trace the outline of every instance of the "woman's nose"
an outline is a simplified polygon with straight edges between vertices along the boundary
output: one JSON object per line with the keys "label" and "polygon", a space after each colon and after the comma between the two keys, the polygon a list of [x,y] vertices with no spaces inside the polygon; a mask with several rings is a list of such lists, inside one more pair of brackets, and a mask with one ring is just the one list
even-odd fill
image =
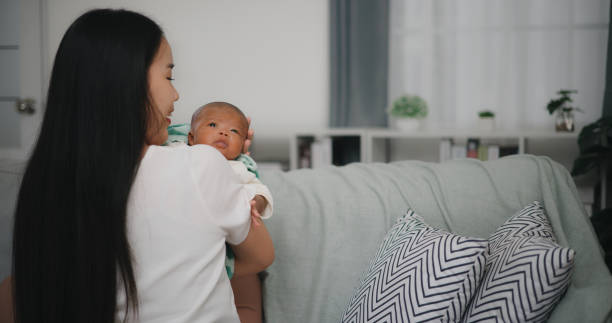
{"label": "woman's nose", "polygon": [[171,87],[173,88],[174,95],[173,100],[174,98],[174,102],[178,101],[180,96],[179,95],[178,91],[173,87],[175,86]]}

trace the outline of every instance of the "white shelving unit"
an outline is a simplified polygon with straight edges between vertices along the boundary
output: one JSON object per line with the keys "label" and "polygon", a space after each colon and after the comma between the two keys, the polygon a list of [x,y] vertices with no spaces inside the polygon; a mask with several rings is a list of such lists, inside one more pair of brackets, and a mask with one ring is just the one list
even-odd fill
{"label": "white shelving unit", "polygon": [[360,161],[367,161],[367,150],[365,138],[367,137],[367,128],[338,128],[336,129],[321,129],[310,131],[296,131],[290,140],[290,169],[297,169],[298,167],[299,152],[300,144],[310,141],[318,140],[325,137],[333,138],[350,137],[355,137],[359,139]]}
{"label": "white shelving unit", "polygon": [[[578,147],[576,142],[579,131],[568,133],[561,133],[553,131],[540,131],[526,130],[504,131],[454,130],[427,130],[415,132],[404,132],[382,128],[341,128],[337,129],[323,129],[307,131],[298,131],[292,136],[290,146],[291,151],[290,162],[291,169],[298,169],[299,145],[305,142],[327,137],[334,139],[340,137],[357,137],[360,143],[360,162],[389,162],[404,159],[417,159],[431,161],[439,161],[439,141],[445,139],[450,139],[459,144],[464,143],[469,138],[476,138],[486,143],[517,146],[519,154],[529,153],[549,156],[569,168],[572,162],[578,155]],[[411,153],[410,149],[414,147],[415,151]]]}
{"label": "white shelving unit", "polygon": [[[425,142],[430,146],[429,161],[440,161],[438,146],[441,139],[452,139],[455,143],[464,144],[468,138],[475,138],[486,144],[494,144],[506,146],[516,146],[519,154],[531,153],[532,154],[547,155],[557,160],[569,168],[573,159],[577,157],[578,149],[576,142],[578,133],[559,133],[552,131],[496,131],[492,132],[482,131],[454,130],[424,131],[416,133],[410,133],[384,129],[366,131],[368,147],[368,155],[364,162],[387,162],[404,159],[427,159],[427,151],[423,151],[426,147],[421,146],[419,151],[419,144]],[[400,155],[393,153],[402,150],[409,150],[411,145],[417,149],[416,153]]]}
{"label": "white shelving unit", "polygon": [[[475,138],[480,140],[481,144],[491,144],[507,146],[517,146],[519,154],[530,154],[547,156],[563,165],[570,171],[574,160],[579,156],[577,140],[580,129],[570,133],[550,131],[521,130],[509,131],[451,130],[426,130],[415,132],[404,132],[382,128],[344,128],[340,129],[324,129],[305,131],[297,131],[291,138],[290,149],[290,169],[298,169],[299,145],[305,143],[327,137],[329,138],[352,137],[357,138],[359,142],[359,161],[368,163],[375,162],[389,162],[401,160],[412,159],[436,162],[440,160],[440,141],[444,139],[451,139],[455,143],[460,145],[466,143],[468,138]],[[582,200],[589,216],[594,200],[592,183],[576,183]]]}

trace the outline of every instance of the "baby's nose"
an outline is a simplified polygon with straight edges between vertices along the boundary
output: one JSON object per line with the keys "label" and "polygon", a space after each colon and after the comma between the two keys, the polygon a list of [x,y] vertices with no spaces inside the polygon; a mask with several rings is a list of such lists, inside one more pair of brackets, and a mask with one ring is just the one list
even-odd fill
{"label": "baby's nose", "polygon": [[220,129],[219,134],[224,136],[228,136],[228,135],[227,131],[221,130]]}

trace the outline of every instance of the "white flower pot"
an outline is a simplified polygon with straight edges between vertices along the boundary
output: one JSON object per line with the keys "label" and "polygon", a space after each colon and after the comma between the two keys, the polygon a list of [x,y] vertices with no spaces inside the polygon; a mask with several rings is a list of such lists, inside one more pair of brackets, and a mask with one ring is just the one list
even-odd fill
{"label": "white flower pot", "polygon": [[570,111],[562,111],[562,109],[558,109],[556,115],[555,123],[556,127],[555,127],[557,132],[573,132],[575,128],[575,123],[574,114]]}
{"label": "white flower pot", "polygon": [[479,118],[478,121],[478,128],[483,131],[487,131],[490,132],[494,130],[495,128],[495,119],[493,118]]}
{"label": "white flower pot", "polygon": [[394,118],[395,122],[395,128],[401,131],[413,132],[419,130],[421,126],[421,121],[420,119],[412,118]]}

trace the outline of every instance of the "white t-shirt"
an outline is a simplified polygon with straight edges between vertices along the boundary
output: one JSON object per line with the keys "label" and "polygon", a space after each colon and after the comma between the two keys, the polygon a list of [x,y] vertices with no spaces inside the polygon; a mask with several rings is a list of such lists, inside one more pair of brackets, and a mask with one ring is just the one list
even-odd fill
{"label": "white t-shirt", "polygon": [[[133,264],[139,300],[138,320],[144,322],[239,322],[234,303],[233,295],[224,264],[225,258],[225,242],[239,245],[246,237],[250,227],[250,201],[254,195],[253,189],[241,184],[222,154],[212,147],[203,145],[172,147],[150,146],[141,162],[130,193],[127,212],[127,231],[133,257]],[[117,320],[122,319],[125,312],[125,298],[121,288],[117,300]],[[133,318],[130,312],[128,320]]]}

